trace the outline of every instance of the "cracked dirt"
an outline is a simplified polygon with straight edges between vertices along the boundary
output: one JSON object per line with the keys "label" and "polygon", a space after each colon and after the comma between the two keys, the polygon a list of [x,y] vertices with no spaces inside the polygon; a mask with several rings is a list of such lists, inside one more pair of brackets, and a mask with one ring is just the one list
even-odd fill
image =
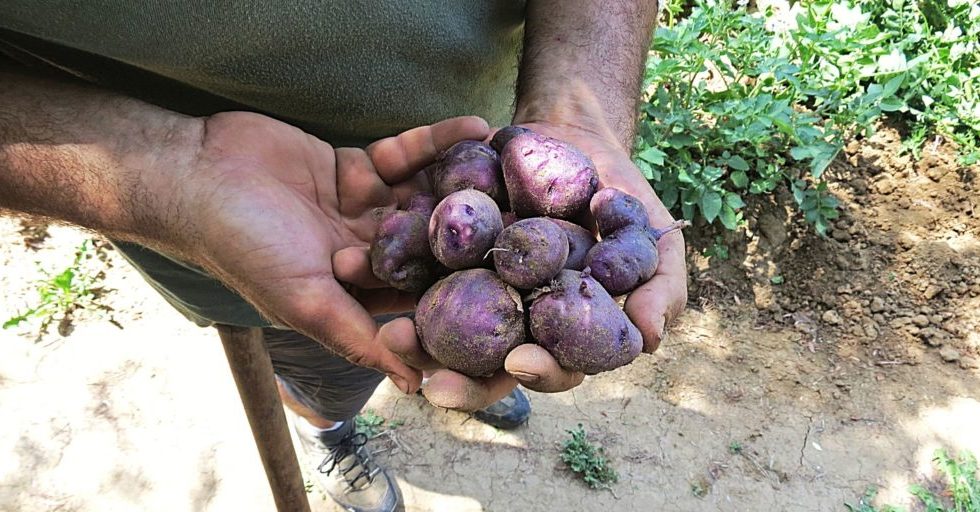
{"label": "cracked dirt", "polygon": [[[806,233],[783,203],[760,205],[745,245],[733,245],[731,260],[709,262],[698,253],[707,246],[692,235],[690,307],[657,354],[644,356],[629,367],[587,379],[576,391],[555,395],[531,394],[535,414],[528,425],[510,433],[494,430],[462,414],[432,408],[420,398],[400,396],[393,386],[383,385],[367,407],[404,424],[374,443],[399,480],[409,510],[495,511],[530,510],[828,511],[856,502],[869,486],[880,487],[879,501],[908,506],[907,485],[932,479],[930,459],[936,447],[980,453],[980,373],[977,369],[980,249],[975,170],[960,168],[941,150],[917,164],[897,154],[898,133],[887,130],[851,149],[832,167],[845,214],[827,240]],[[212,332],[191,326],[164,304],[111,250],[105,285],[118,327],[99,315],[78,314],[70,337],[48,334],[36,340],[28,327],[0,332],[0,510],[112,511],[117,510],[271,511],[272,501],[219,343]],[[65,264],[86,234],[70,228],[26,229],[16,220],[0,218],[0,310],[8,317],[30,300],[38,262],[47,270]],[[602,445],[621,478],[611,491],[591,491],[561,466],[557,446],[579,422]],[[335,510],[316,489],[309,494],[315,510]],[[771,284],[777,274],[785,284]]]}

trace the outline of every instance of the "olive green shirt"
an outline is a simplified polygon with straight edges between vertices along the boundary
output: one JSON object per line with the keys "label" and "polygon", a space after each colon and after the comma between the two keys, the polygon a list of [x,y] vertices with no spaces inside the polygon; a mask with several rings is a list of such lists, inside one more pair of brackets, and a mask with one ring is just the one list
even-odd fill
{"label": "olive green shirt", "polygon": [[[515,0],[391,1],[325,1],[303,0],[265,1],[174,0],[165,2],[37,0],[1,0],[0,5],[0,53],[26,65],[73,76],[189,115],[206,115],[226,110],[253,110],[287,121],[337,146],[363,146],[377,139],[452,116],[478,114],[497,126],[510,123],[524,19],[524,2]],[[201,271],[135,245],[120,243],[117,247],[171,303],[199,324],[268,325],[241,298]]]}

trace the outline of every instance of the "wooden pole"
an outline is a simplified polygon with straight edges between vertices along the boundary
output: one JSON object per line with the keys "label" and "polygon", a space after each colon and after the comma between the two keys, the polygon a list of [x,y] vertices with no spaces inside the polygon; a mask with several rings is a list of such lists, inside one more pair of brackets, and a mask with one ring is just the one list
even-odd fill
{"label": "wooden pole", "polygon": [[265,348],[261,328],[246,328],[221,325],[217,328],[265,470],[278,512],[309,512],[310,508],[297,458],[289,433],[270,358]]}

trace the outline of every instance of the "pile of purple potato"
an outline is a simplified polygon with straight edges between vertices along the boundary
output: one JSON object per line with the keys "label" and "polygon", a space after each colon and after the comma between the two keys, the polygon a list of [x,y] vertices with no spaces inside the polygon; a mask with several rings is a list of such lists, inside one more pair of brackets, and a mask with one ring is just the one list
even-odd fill
{"label": "pile of purple potato", "polygon": [[[502,368],[507,354],[518,345],[531,341],[547,349],[565,369],[594,374],[627,365],[642,351],[642,335],[613,297],[627,294],[653,277],[658,265],[657,241],[661,236],[684,225],[681,221],[661,229],[651,228],[647,212],[638,199],[612,187],[598,190],[598,176],[593,162],[578,149],[566,143],[514,125],[498,131],[488,145],[478,141],[463,141],[449,148],[427,170],[433,194],[416,194],[405,210],[385,212],[370,251],[373,272],[379,279],[402,291],[422,293],[414,318],[422,347],[440,364],[470,376],[489,376]],[[592,229],[579,224],[587,222],[595,226],[602,241],[597,241]]]}

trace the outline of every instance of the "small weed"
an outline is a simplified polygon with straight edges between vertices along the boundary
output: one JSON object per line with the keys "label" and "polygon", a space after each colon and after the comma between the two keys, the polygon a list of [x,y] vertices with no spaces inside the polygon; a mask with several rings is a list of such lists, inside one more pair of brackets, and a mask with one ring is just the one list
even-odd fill
{"label": "small weed", "polygon": [[781,275],[776,275],[770,278],[770,282],[774,285],[780,285],[784,283],[785,282],[785,278]]}
{"label": "small weed", "polygon": [[[945,450],[939,449],[935,453],[933,461],[940,471],[947,487],[943,492],[936,494],[922,485],[916,484],[910,486],[909,492],[921,502],[925,512],[980,512],[980,481],[975,455],[964,452],[956,459],[950,458]],[[880,509],[875,508],[872,503],[878,489],[870,487],[856,505],[844,504],[850,512],[903,512],[900,508],[890,505],[886,505]]]}
{"label": "small weed", "polygon": [[99,284],[105,276],[103,261],[105,257],[104,245],[92,240],[86,240],[76,249],[72,264],[55,274],[41,269],[44,279],[38,281],[36,290],[38,295],[36,305],[16,314],[4,322],[2,327],[7,330],[32,320],[40,321],[38,337],[46,333],[51,324],[57,320],[59,334],[66,337],[71,331],[72,322],[76,312],[83,310],[108,312],[112,309],[101,301],[106,290]]}
{"label": "small weed", "polygon": [[355,427],[357,432],[365,434],[369,438],[374,438],[386,431],[395,429],[404,424],[404,420],[398,419],[386,421],[384,417],[378,414],[373,409],[367,409],[355,417]]}
{"label": "small weed", "polygon": [[691,491],[694,496],[698,498],[702,498],[707,495],[710,489],[710,485],[705,479],[701,479],[695,481],[691,483]]}
{"label": "small weed", "polygon": [[566,431],[571,435],[571,439],[565,440],[561,447],[561,460],[573,471],[580,474],[585,482],[593,489],[608,488],[618,481],[618,474],[610,465],[604,454],[603,448],[595,446],[588,441],[583,427],[580,423],[576,429]]}
{"label": "small weed", "polygon": [[704,256],[711,259],[716,258],[720,260],[725,260],[729,259],[730,255],[728,246],[724,242],[722,236],[717,236],[711,246],[710,246],[704,250]]}
{"label": "small weed", "polygon": [[741,454],[743,450],[743,446],[740,442],[736,440],[732,440],[729,444],[728,449],[729,453],[733,455],[737,455]]}
{"label": "small weed", "polygon": [[887,505],[883,508],[879,510],[875,508],[872,503],[878,491],[873,487],[869,487],[866,491],[864,495],[855,506],[845,502],[845,507],[851,512],[901,512],[901,510],[893,506]]}

